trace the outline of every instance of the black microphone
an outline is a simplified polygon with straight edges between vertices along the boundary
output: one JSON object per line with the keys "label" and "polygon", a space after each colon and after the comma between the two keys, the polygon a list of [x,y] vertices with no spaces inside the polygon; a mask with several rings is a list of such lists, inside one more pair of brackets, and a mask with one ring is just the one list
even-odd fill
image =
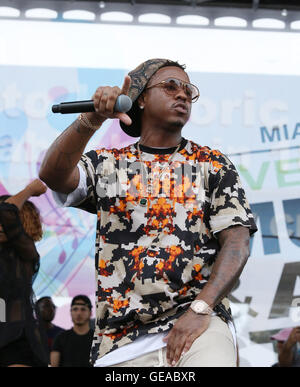
{"label": "black microphone", "polygon": [[[84,100],[86,101],[64,102],[57,105],[52,105],[52,112],[55,113],[67,114],[74,113],[95,112],[95,109],[93,100]],[[119,112],[126,113],[131,109],[132,105],[132,100],[127,95],[121,94],[117,98],[114,108],[114,112]]]}

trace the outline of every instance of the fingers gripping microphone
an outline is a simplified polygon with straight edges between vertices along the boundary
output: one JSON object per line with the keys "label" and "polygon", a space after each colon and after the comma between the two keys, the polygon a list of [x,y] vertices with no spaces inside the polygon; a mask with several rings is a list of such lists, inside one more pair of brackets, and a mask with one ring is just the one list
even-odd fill
{"label": "fingers gripping microphone", "polygon": [[[95,112],[95,109],[93,100],[88,100],[84,101],[68,102],[63,102],[57,105],[52,105],[52,113],[57,113],[65,114],[74,113]],[[124,113],[128,112],[131,108],[132,104],[132,100],[126,95],[122,94],[118,96],[114,108],[114,112],[120,112]]]}

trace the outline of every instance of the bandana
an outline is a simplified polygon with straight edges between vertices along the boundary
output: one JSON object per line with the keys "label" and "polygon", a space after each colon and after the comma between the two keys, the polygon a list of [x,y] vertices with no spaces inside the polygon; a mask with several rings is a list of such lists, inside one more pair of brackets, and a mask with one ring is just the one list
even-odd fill
{"label": "bandana", "polygon": [[151,59],[146,61],[141,64],[135,69],[128,73],[131,78],[131,85],[129,90],[128,95],[132,100],[133,104],[131,109],[127,113],[133,122],[129,127],[122,122],[120,122],[120,126],[127,135],[134,137],[140,137],[141,134],[140,109],[138,106],[137,100],[144,90],[148,82],[153,75],[161,68],[169,63],[171,64],[175,62],[167,59],[161,59],[157,58],[155,59]]}

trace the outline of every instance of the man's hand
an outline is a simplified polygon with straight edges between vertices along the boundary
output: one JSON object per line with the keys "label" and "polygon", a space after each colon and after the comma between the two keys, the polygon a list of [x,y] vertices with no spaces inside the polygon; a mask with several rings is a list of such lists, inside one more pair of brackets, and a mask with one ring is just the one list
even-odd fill
{"label": "man's hand", "polygon": [[292,346],[296,344],[298,342],[300,342],[300,327],[296,327],[294,328],[293,328],[287,340],[288,344]]}
{"label": "man's hand", "polygon": [[[231,227],[220,232],[218,236],[221,248],[212,269],[211,276],[200,293],[202,299],[212,308],[218,304],[225,297],[229,294],[241,273],[249,255],[249,230],[245,227],[239,225]],[[183,352],[188,351],[195,339],[208,329],[211,318],[209,315],[198,315],[189,309],[184,315],[180,317],[172,329],[163,341],[167,341],[167,358],[170,365],[174,366],[178,361]]]}
{"label": "man's hand", "polygon": [[104,122],[108,118],[117,118],[121,120],[125,125],[131,125],[132,122],[130,118],[126,113],[116,112],[114,111],[114,107],[118,96],[121,94],[127,95],[130,87],[131,82],[131,78],[127,75],[125,77],[123,85],[121,89],[117,86],[113,87],[107,86],[104,87],[102,86],[98,88],[92,98],[94,100],[94,104],[96,113],[86,113],[87,117],[92,123],[96,122],[100,124]]}
{"label": "man's hand", "polygon": [[34,180],[26,186],[25,190],[28,190],[29,196],[39,196],[43,194],[47,191],[47,187],[41,180],[37,179]]}
{"label": "man's hand", "polygon": [[122,88],[114,87],[99,87],[96,91],[92,98],[94,102],[95,112],[84,113],[84,118],[89,121],[76,119],[52,144],[48,150],[41,165],[39,173],[40,179],[46,183],[49,188],[60,193],[68,194],[75,190],[78,186],[80,173],[77,165],[85,149],[88,142],[95,132],[107,118],[117,118],[127,125],[131,125],[131,119],[126,113],[114,112],[114,108],[117,98],[121,94],[128,95],[131,82],[131,78],[126,75]]}
{"label": "man's hand", "polygon": [[278,358],[280,367],[291,367],[293,363],[294,352],[293,349],[297,342],[300,342],[300,327],[296,327],[294,328],[293,328],[288,338],[284,343],[280,342],[278,342]]}
{"label": "man's hand", "polygon": [[198,315],[190,309],[180,317],[177,321],[174,326],[169,333],[164,339],[165,342],[167,342],[167,361],[171,366],[175,366],[178,361],[179,361],[181,356],[189,350],[193,343],[200,335],[206,331],[210,323],[211,317],[208,315]]}

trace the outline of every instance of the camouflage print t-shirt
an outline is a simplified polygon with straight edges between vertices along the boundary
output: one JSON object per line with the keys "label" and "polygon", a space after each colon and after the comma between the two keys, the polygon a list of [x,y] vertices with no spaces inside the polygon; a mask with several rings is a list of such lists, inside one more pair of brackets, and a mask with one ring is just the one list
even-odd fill
{"label": "camouflage print t-shirt", "polygon": [[[220,152],[183,139],[179,149],[168,166],[168,161],[175,149],[157,149],[141,146],[142,163],[140,162],[136,144],[120,149],[102,149],[89,152],[82,156],[80,163],[86,172],[88,192],[87,198],[74,206],[97,214],[96,255],[97,284],[96,299],[96,325],[92,351],[94,360],[119,347],[132,342],[142,335],[169,330],[188,307],[208,281],[219,249],[217,233],[231,226],[238,225],[248,227],[251,233],[257,229],[237,173],[232,163]],[[231,318],[229,303],[226,298],[213,310],[226,321]]]}

